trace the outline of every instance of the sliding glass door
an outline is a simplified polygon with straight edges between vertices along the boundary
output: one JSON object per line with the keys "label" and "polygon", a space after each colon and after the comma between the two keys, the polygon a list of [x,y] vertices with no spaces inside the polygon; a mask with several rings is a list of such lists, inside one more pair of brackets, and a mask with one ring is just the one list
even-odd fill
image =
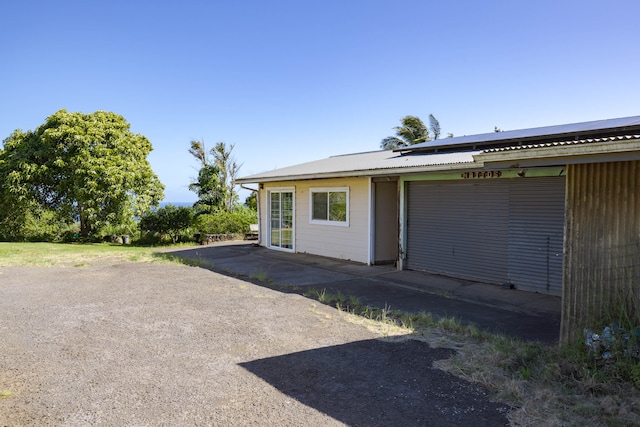
{"label": "sliding glass door", "polygon": [[294,251],[294,193],[293,189],[274,189],[269,191],[269,223],[270,227],[269,238],[269,247]]}

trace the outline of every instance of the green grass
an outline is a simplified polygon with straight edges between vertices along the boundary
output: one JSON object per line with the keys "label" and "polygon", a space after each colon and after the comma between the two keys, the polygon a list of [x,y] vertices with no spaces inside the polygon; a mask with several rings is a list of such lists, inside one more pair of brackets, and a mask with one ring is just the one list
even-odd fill
{"label": "green grass", "polygon": [[129,246],[103,243],[97,244],[30,243],[16,243],[0,242],[0,266],[45,266],[64,265],[82,267],[97,261],[109,259],[118,261],[141,262],[150,262],[162,260],[164,258],[156,256],[156,248]]}
{"label": "green grass", "polygon": [[255,280],[257,280],[261,282],[266,282],[270,281],[270,280],[266,271],[261,269],[250,273],[249,278]]}

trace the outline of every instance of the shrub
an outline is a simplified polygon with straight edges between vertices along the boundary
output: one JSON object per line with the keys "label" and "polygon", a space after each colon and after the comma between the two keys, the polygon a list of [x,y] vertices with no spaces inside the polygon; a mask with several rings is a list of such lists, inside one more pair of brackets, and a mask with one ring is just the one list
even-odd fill
{"label": "shrub", "polygon": [[187,233],[188,229],[192,226],[194,219],[194,214],[192,209],[188,207],[177,207],[173,205],[169,205],[152,211],[144,215],[140,221],[140,230],[144,233],[159,234],[162,241],[162,235],[169,235],[173,243],[177,243],[180,239],[180,236]]}
{"label": "shrub", "polygon": [[249,225],[257,222],[257,212],[253,210],[243,207],[237,207],[234,211],[230,212],[229,211],[221,210],[212,213],[197,215],[194,226],[200,233],[207,234],[243,234],[249,232]]}
{"label": "shrub", "polygon": [[74,229],[75,225],[61,219],[54,211],[41,208],[33,205],[33,209],[13,215],[11,213],[0,219],[0,240],[5,241],[29,241],[33,242],[48,241],[60,241],[69,230]]}

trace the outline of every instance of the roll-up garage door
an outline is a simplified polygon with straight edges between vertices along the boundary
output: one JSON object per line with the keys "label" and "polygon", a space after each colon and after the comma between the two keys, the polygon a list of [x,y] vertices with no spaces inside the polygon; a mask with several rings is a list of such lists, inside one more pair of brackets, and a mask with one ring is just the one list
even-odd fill
{"label": "roll-up garage door", "polygon": [[562,255],[564,220],[564,177],[546,177],[540,178],[483,180],[479,181],[417,181],[408,183],[406,261],[407,268],[474,280],[500,284],[510,283],[521,289],[559,295],[561,291],[562,273]]}
{"label": "roll-up garage door", "polygon": [[508,196],[506,180],[492,180],[487,182],[467,181],[425,181],[408,183],[407,236],[407,255],[406,259],[408,268],[475,280],[502,283],[507,282]]}
{"label": "roll-up garage door", "polygon": [[562,279],[565,197],[565,177],[546,177],[511,181],[510,188],[509,246],[509,282],[514,284],[518,289],[558,295],[562,294]]}

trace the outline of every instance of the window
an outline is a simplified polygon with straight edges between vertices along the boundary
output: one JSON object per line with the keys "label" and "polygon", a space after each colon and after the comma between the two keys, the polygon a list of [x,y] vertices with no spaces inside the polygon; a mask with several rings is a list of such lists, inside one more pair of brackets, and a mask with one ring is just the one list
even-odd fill
{"label": "window", "polygon": [[349,190],[345,187],[337,187],[335,188],[314,188],[310,189],[310,222],[316,224],[348,226],[349,210]]}

